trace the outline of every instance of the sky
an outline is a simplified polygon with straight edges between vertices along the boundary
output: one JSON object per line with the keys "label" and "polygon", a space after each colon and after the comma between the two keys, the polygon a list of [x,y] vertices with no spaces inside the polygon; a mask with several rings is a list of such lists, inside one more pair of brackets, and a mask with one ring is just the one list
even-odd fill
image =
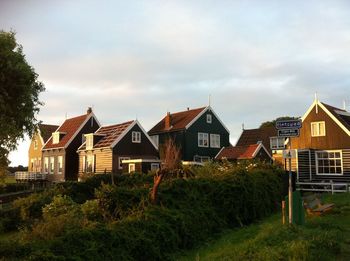
{"label": "sky", "polygon": [[[137,118],[147,131],[169,111],[175,112],[208,105],[210,96],[210,104],[230,131],[231,144],[235,144],[242,131],[242,123],[246,129],[258,128],[260,123],[281,116],[302,116],[311,104],[316,93],[321,101],[342,108],[345,100],[348,111],[350,107],[350,1],[238,1],[176,0],[94,1],[84,0],[68,1],[0,0],[0,29],[7,31],[14,30],[28,61],[39,75],[39,80],[45,84],[46,90],[39,97],[45,103],[37,116],[43,123],[60,125],[66,117],[73,117],[85,113],[88,106],[92,106],[95,114],[103,125],[123,122]],[[11,165],[27,165],[28,138],[19,141],[18,149],[10,154]]]}

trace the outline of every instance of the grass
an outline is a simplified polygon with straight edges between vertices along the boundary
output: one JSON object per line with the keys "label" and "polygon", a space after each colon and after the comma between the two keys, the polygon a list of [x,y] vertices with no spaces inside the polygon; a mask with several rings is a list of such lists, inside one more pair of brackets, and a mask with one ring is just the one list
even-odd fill
{"label": "grass", "polygon": [[334,202],[336,205],[333,211],[321,217],[307,217],[305,226],[283,226],[281,223],[281,214],[276,214],[258,223],[239,229],[227,231],[221,235],[218,239],[209,241],[204,246],[186,253],[181,256],[177,256],[176,259],[185,261],[186,260],[350,260],[350,194],[338,194],[333,196],[329,195],[324,197],[325,202]]}
{"label": "grass", "polygon": [[16,183],[16,181],[15,176],[6,176],[5,180],[4,181],[5,184],[9,184]]}

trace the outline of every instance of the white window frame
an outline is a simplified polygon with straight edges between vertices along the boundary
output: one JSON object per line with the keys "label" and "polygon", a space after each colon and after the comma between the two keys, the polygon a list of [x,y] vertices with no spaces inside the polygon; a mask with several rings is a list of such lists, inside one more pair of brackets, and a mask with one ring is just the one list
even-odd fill
{"label": "white window frame", "polygon": [[155,171],[159,169],[160,168],[160,164],[158,163],[151,163],[151,171]]}
{"label": "white window frame", "polygon": [[153,142],[156,146],[158,149],[159,145],[159,135],[153,135],[151,136],[150,136]]}
{"label": "white window frame", "polygon": [[86,142],[85,144],[86,150],[92,150],[93,148],[93,134],[86,134],[85,137],[86,138],[85,142]]}
{"label": "white window frame", "polygon": [[49,173],[49,157],[44,157],[44,173]]}
{"label": "white window frame", "polygon": [[49,161],[49,174],[54,174],[55,170],[55,158],[54,156],[50,156]]}
{"label": "white window frame", "polygon": [[[280,137],[276,136],[274,137],[270,137],[270,148],[273,150],[281,150],[285,149],[285,137]],[[273,140],[276,140],[276,144],[274,147],[273,144]]]}
{"label": "white window frame", "polygon": [[135,171],[136,167],[135,169],[135,163],[129,163],[128,169],[128,173],[136,172]]}
{"label": "white window frame", "polygon": [[200,163],[210,161],[210,157],[209,156],[205,156],[195,155],[193,159],[194,162],[202,162]]}
{"label": "white window frame", "polygon": [[[88,154],[86,155],[85,156],[84,173],[94,173],[95,161],[95,155],[91,154]],[[89,165],[91,159],[91,170],[89,169]]]}
{"label": "white window frame", "polygon": [[[209,137],[208,133],[203,133],[199,132],[198,135],[198,147],[209,147]],[[206,145],[205,143],[206,140]]]}
{"label": "white window frame", "polygon": [[[343,168],[342,151],[340,150],[325,150],[321,151],[315,151],[316,171],[316,175],[325,176],[325,175],[330,176],[342,176],[343,174]],[[319,160],[340,160],[340,163],[341,173],[319,173]],[[330,157],[324,158],[320,158],[319,155],[321,153],[328,153],[328,155],[331,153],[340,153],[340,157],[335,158],[328,158]],[[334,168],[340,167],[338,165],[337,167],[335,162],[334,164]],[[328,168],[330,168],[330,164],[329,163]]]}
{"label": "white window frame", "polygon": [[141,132],[139,131],[132,131],[132,143],[141,143]]}
{"label": "white window frame", "polygon": [[206,117],[206,122],[210,124],[212,123],[212,114],[207,114]]}
{"label": "white window frame", "polygon": [[130,160],[130,157],[119,157],[118,160],[118,169],[123,169],[122,162],[124,160]]}
{"label": "white window frame", "polygon": [[60,133],[58,132],[53,132],[52,135],[52,144],[58,144],[60,141]]}
{"label": "white window frame", "polygon": [[39,157],[37,163],[37,172],[41,172],[41,157]]}
{"label": "white window frame", "polygon": [[326,136],[326,130],[325,121],[320,121],[316,122],[311,122],[311,136],[314,137],[321,137]]}
{"label": "white window frame", "polygon": [[221,147],[220,134],[210,134],[210,147],[213,148],[219,148]]}
{"label": "white window frame", "polygon": [[[63,156],[58,156],[57,159],[57,172],[58,174],[62,174],[63,170]],[[60,169],[61,167],[61,171]]]}

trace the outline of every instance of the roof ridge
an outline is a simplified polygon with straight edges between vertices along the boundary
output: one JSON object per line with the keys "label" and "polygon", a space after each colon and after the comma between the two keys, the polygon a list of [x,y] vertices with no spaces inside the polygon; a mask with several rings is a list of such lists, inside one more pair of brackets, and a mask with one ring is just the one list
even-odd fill
{"label": "roof ridge", "polygon": [[200,107],[198,108],[190,109],[182,111],[174,112],[175,113],[170,113],[170,115],[178,114],[182,113],[191,112],[197,110],[203,110],[208,107]]}

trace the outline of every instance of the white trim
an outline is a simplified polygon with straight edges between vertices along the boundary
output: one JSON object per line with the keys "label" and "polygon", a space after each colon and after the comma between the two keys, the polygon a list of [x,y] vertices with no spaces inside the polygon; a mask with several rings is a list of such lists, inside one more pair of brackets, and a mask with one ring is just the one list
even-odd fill
{"label": "white trim", "polygon": [[215,157],[213,158],[216,159],[217,158],[219,154],[224,150],[222,149],[225,149],[225,147],[222,147]]}
{"label": "white trim", "polygon": [[[221,148],[221,136],[220,134],[210,133],[209,136],[210,139],[209,140],[210,148]],[[218,137],[218,142],[219,140],[218,146],[212,146],[212,139],[213,136]],[[214,138],[213,138],[214,141],[216,139]]]}
{"label": "white trim", "polygon": [[[200,147],[209,148],[209,141],[210,143],[209,137],[209,133],[199,132],[197,134],[197,146]],[[207,136],[207,145],[200,145],[199,143],[200,139],[199,137],[201,133],[203,136],[203,141],[205,140],[204,137],[206,134]]]}
{"label": "white trim", "polygon": [[141,140],[141,138],[142,132],[138,131],[132,131],[132,143],[141,143],[142,138]]}
{"label": "white trim", "polygon": [[191,127],[194,123],[195,122],[206,112],[209,110],[210,110],[210,111],[216,118],[226,130],[228,133],[229,135],[230,133],[230,131],[228,129],[220,119],[211,107],[212,106],[208,106],[202,110],[192,121],[185,126],[185,129],[187,129]]}
{"label": "white trim", "polygon": [[130,160],[130,157],[124,156],[118,156],[118,168],[119,170],[124,168],[123,167],[123,165],[122,167],[123,161],[128,160]]}
{"label": "white trim", "polygon": [[143,163],[141,162],[148,163],[161,163],[162,161],[158,159],[130,159],[128,160],[122,160],[122,163]]}
{"label": "white trim", "polygon": [[[311,131],[311,137],[325,137],[326,135],[326,125],[325,121],[314,121],[316,122],[312,122],[310,123]],[[323,135],[321,135],[320,129],[324,130],[323,131]],[[314,132],[318,132],[317,133],[315,136]],[[323,129],[322,127],[323,125]]]}
{"label": "white trim", "polygon": [[316,105],[320,106],[333,121],[337,123],[337,124],[344,132],[350,136],[350,130],[345,127],[328,109],[320,102],[317,100],[318,101],[314,101],[307,111],[303,116],[302,118],[301,118],[303,122],[310,113],[314,107]]}
{"label": "white trim", "polygon": [[[344,175],[343,164],[342,150],[316,150],[315,153],[315,159],[316,175],[319,176],[342,176]],[[318,157],[317,153],[320,152],[328,152],[326,153],[333,152],[340,152],[340,158],[334,158],[336,159],[340,159],[341,161],[341,174],[337,173],[325,173],[319,174],[318,171]],[[337,167],[336,165],[335,167]]]}
{"label": "white trim", "polygon": [[[134,163],[132,163],[128,165],[128,173],[136,172],[136,167]],[[133,166],[133,170],[131,170],[131,166]]]}
{"label": "white trim", "polygon": [[264,149],[267,154],[270,158],[271,160],[272,158],[272,157],[268,151],[262,143],[259,143],[258,147],[257,147],[252,156],[254,158],[255,158],[258,152],[259,152],[261,148]]}

